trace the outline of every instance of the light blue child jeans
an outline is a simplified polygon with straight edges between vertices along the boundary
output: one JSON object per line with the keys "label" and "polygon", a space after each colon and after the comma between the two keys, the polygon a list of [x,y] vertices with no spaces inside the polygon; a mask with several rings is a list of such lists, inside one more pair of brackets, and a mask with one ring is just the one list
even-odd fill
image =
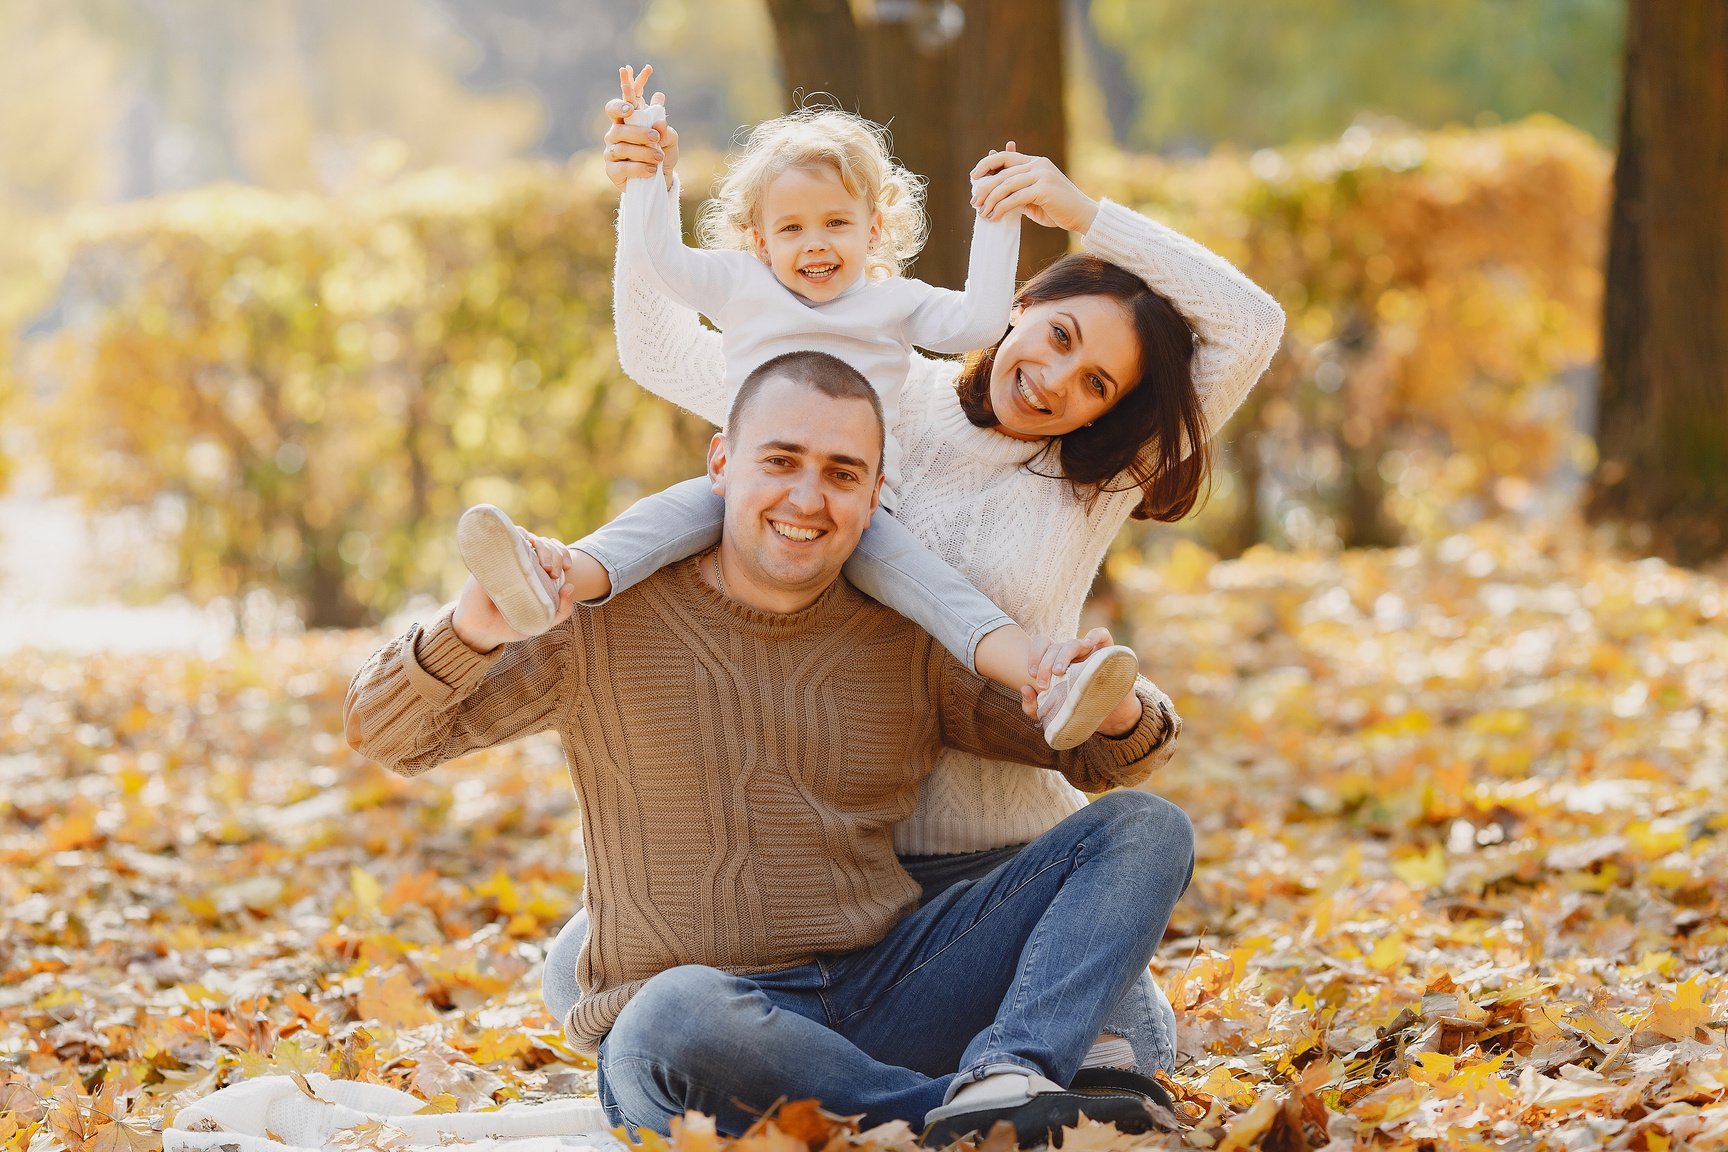
{"label": "light blue child jeans", "polygon": [[[940,559],[883,509],[875,515],[843,571],[854,587],[922,627],[970,670],[975,671],[974,651],[984,635],[1014,621],[949,565]],[[708,478],[688,480],[635,503],[616,519],[572,545],[601,563],[611,578],[611,595],[587,604],[592,607],[623,592],[669,564],[712,548],[720,541],[725,501],[713,493]]]}
{"label": "light blue child jeans", "polygon": [[1068,1084],[1117,1004],[1145,973],[1171,912],[1192,877],[1193,829],[1180,809],[1152,794],[1126,790],[1107,794],[1053,828],[982,878],[954,883],[904,918],[875,945],[770,973],[740,978],[700,964],[675,967],[650,978],[625,1007],[599,1049],[599,1096],[611,1122],[667,1133],[670,1120],[691,1108],[713,1115],[722,1134],[738,1135],[777,1100],[816,1098],[836,1114],[862,1116],[865,1127],[897,1119],[917,1125],[958,1086],[1000,1071],[1025,1070]]}
{"label": "light blue child jeans", "polygon": [[[1104,795],[1031,844],[939,857],[902,857],[902,862],[924,889],[920,907],[868,953],[886,950],[881,969],[846,956],[755,978],[735,978],[695,964],[661,973],[649,985],[661,984],[656,997],[632,1014],[633,1001],[619,1021],[654,1015],[647,1008],[661,1003],[672,1021],[695,1021],[715,1005],[683,1003],[689,998],[752,1006],[735,1022],[749,1034],[737,1040],[755,1046],[766,1041],[759,1015],[780,1006],[806,1021],[784,1021],[793,1031],[787,1043],[822,1042],[810,1055],[835,1046],[835,1067],[787,1098],[818,1097],[845,1112],[863,1111],[864,1097],[833,1098],[830,1093],[858,1069],[854,1041],[818,1033],[846,1030],[811,1006],[836,1004],[835,977],[848,971],[877,971],[882,980],[891,972],[923,989],[916,1000],[886,1012],[885,1035],[900,1038],[883,1061],[868,1060],[873,1073],[860,1082],[876,1085],[881,1064],[900,1066],[880,1074],[884,1083],[899,1083],[904,1069],[918,1069],[925,1040],[910,1040],[899,1031],[907,1027],[954,1037],[970,1017],[1007,1012],[1012,1006],[993,982],[983,993],[983,1001],[946,1015],[942,978],[977,989],[976,979],[1018,956],[1032,965],[1032,940],[1020,936],[1035,930],[1040,941],[1059,939],[1062,949],[1080,953],[1070,960],[1084,969],[1113,969],[1108,956],[1116,946],[1103,924],[1066,925],[1066,917],[1077,915],[1074,890],[1063,908],[1056,908],[1064,869],[1085,853],[1101,853],[1109,842],[1128,837],[1110,848],[1129,871],[1139,870],[1139,880],[1113,881],[1077,907],[1110,903],[1096,912],[1110,921],[1156,927],[1156,937],[1131,949],[1120,992],[1094,1024],[1063,1019],[1063,1029],[1074,1023],[1083,1042],[1075,1068],[1098,1033],[1122,1036],[1134,1050],[1135,1070],[1144,1076],[1175,1065],[1175,1012],[1146,967],[1171,912],[1194,870],[1194,839],[1186,817],[1175,805],[1150,794],[1126,791]],[[541,988],[548,1012],[561,1021],[583,994],[575,981],[575,962],[588,933],[588,915],[580,912],[564,925],[548,953]],[[961,1066],[961,1054],[942,1051],[911,1083],[912,1100],[925,1109],[939,1104],[951,1078],[941,1074]],[[665,1131],[664,1120],[682,1109],[658,1117],[622,1107],[616,1086],[600,1098],[632,1123]],[[961,937],[933,950],[931,933],[955,930],[949,922],[955,915],[976,917]],[[609,1039],[600,1052],[612,1055],[608,1086],[621,1077],[622,1046]],[[867,998],[879,995],[897,1004],[896,985],[880,988],[866,980],[867,987],[844,991]],[[633,1071],[655,1078],[666,1071],[655,1057],[644,1055]],[[663,1024],[645,1020],[637,1042],[652,1048],[663,1040],[652,1034]],[[1021,998],[1050,995],[1035,982],[1020,990]],[[711,1084],[702,1110],[722,1106]],[[976,948],[989,954],[985,959],[963,960]],[[1049,1011],[1031,1028],[1050,1028]],[[898,955],[908,947],[919,957]],[[1039,896],[1050,902],[1040,913]],[[916,1124],[923,1114],[906,1114]],[[1097,881],[1097,864],[1088,881]],[[1003,915],[1008,902],[1014,915]]]}

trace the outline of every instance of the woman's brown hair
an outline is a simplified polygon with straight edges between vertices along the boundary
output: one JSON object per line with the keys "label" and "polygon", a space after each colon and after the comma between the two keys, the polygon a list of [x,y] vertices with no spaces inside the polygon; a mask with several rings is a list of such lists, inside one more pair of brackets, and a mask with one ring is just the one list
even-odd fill
{"label": "woman's brown hair", "polygon": [[[1121,477],[1142,493],[1132,518],[1176,522],[1194,509],[1210,479],[1209,429],[1192,376],[1194,338],[1191,329],[1171,302],[1129,271],[1096,256],[1072,253],[1059,258],[1028,281],[1015,296],[1019,305],[1042,303],[1080,296],[1102,296],[1118,301],[1129,315],[1140,349],[1140,374],[1115,405],[1091,424],[1056,437],[1027,467],[1052,454],[1079,497],[1089,502],[1102,492],[1125,490],[1110,485]],[[970,355],[955,382],[962,409],[975,425],[993,428],[998,422],[989,401],[991,373],[998,344]]]}

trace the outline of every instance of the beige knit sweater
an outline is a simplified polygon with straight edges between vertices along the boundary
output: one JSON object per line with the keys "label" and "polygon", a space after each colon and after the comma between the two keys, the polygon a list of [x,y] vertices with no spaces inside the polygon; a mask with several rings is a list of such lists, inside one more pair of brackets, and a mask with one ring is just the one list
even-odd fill
{"label": "beige knit sweater", "polygon": [[1142,682],[1142,722],[1122,738],[1097,737],[1068,753],[1051,752],[1010,694],[967,673],[922,631],[840,581],[802,612],[782,615],[751,610],[706,586],[693,559],[668,568],[598,610],[585,611],[540,637],[478,655],[453,632],[450,609],[378,651],[354,677],[346,703],[348,739],[359,751],[408,776],[472,750],[542,730],[559,731],[578,796],[587,858],[586,902],[592,925],[576,974],[585,995],[564,1023],[573,1044],[592,1053],[641,983],[670,966],[696,962],[740,974],[776,970],[875,943],[916,901],[917,889],[894,857],[891,829],[914,809],[917,782],[930,771],[943,744],[1057,770],[1089,792],[1139,781],[1167,757],[1179,724],[1162,693]]}

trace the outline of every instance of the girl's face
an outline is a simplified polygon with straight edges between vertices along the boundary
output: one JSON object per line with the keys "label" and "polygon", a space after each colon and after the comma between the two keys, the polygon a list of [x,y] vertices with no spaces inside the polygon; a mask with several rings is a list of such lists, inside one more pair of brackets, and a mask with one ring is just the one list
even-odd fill
{"label": "girl's face", "polygon": [[1087,295],[1015,306],[1011,328],[998,346],[991,369],[989,400],[1001,432],[1020,439],[1040,439],[1070,432],[1104,415],[1140,378],[1140,347],[1127,307],[1111,297]]}
{"label": "girl's face", "polygon": [[767,188],[758,227],[753,231],[756,253],[784,287],[814,304],[830,301],[857,282],[866,270],[867,254],[879,235],[882,219],[863,198],[849,194],[836,171],[825,167],[790,169],[774,179]]}

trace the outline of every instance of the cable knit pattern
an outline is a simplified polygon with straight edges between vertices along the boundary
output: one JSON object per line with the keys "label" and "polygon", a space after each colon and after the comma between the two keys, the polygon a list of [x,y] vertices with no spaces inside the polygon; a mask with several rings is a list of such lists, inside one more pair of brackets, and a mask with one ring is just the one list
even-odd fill
{"label": "cable knit pattern", "polygon": [[469,751],[544,729],[559,732],[578,797],[585,844],[590,932],[576,972],[584,996],[564,1023],[574,1045],[593,1053],[628,999],[649,977],[678,964],[699,963],[742,974],[776,970],[875,943],[917,901],[918,889],[895,859],[891,831],[914,809],[918,781],[933,768],[943,744],[1021,762],[1003,772],[1068,778],[1092,791],[1139,781],[1166,757],[1180,726],[1157,690],[1141,684],[1142,721],[1121,739],[1098,736],[1069,752],[1053,752],[1021,713],[1017,697],[970,674],[921,630],[840,580],[804,611],[785,615],[753,611],[707,587],[690,559],[668,567],[622,595],[535,638],[478,655],[454,634],[450,609],[375,653],[349,686],[345,719],[350,742],[364,754],[407,776]]}
{"label": "cable knit pattern", "polygon": [[[1041,448],[973,425],[960,409],[953,387],[957,364],[918,356],[913,362],[895,431],[902,448],[903,488],[895,515],[921,540],[1029,631],[1071,636],[1077,629],[1083,603],[1107,547],[1136,504],[1134,492],[1104,493],[1088,509],[1063,481],[1034,474],[1022,467]],[[1211,431],[1220,430],[1266,368],[1280,341],[1284,315],[1275,301],[1225,260],[1180,233],[1106,200],[1085,239],[1086,249],[1135,273],[1174,303],[1196,332],[1194,376]],[[1052,774],[1031,774],[966,752],[948,751],[924,784],[916,813],[895,830],[895,844],[902,853],[935,854],[980,850],[1031,841],[1084,803],[1084,797]],[[694,313],[658,294],[621,261],[615,272],[615,325],[621,365],[640,385],[716,423],[722,423],[729,405],[718,335],[702,327]]]}

